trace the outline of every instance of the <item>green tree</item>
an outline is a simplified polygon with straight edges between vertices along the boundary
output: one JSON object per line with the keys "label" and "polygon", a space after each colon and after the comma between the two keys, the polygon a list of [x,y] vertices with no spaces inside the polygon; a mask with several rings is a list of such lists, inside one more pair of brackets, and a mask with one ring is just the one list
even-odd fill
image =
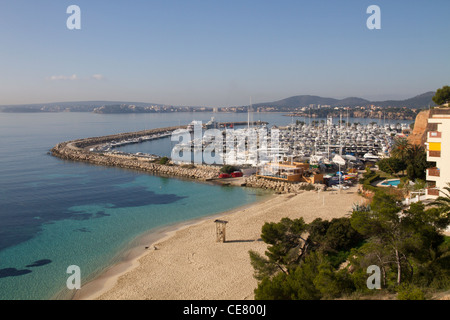
{"label": "green tree", "polygon": [[[314,245],[314,249],[327,255],[332,257],[331,261],[334,261],[334,257],[339,253],[348,251],[359,244],[363,240],[363,236],[352,227],[349,218],[344,217],[342,218],[335,218],[329,221],[318,218],[316,219],[308,225],[309,239]],[[343,261],[336,261],[337,265]]]}
{"label": "green tree", "polygon": [[267,277],[263,279],[255,290],[255,300],[319,300],[322,296],[320,291],[314,284],[314,280],[318,273],[318,269],[320,262],[318,256],[313,254],[304,260],[302,267],[300,267],[293,269],[291,274],[279,273],[271,279]]}
{"label": "green tree", "polygon": [[441,233],[449,224],[448,219],[443,219],[437,208],[425,210],[425,205],[421,202],[412,204],[409,209],[405,210],[398,206],[393,196],[378,192],[373,198],[370,211],[354,211],[351,218],[351,223],[354,228],[368,238],[368,242],[360,251],[364,253],[358,260],[360,265],[367,259],[381,267],[384,275],[384,283],[389,282],[389,273],[396,273],[395,282],[398,286],[404,281],[411,282],[419,270],[426,270],[432,266],[436,269],[436,274],[444,270],[441,274],[446,275],[447,269],[440,267],[445,260],[448,251],[439,249],[445,239]]}
{"label": "green tree", "polygon": [[436,93],[432,99],[437,105],[441,105],[449,102],[450,100],[450,86],[445,86],[439,89],[438,89]]}
{"label": "green tree", "polygon": [[262,228],[261,238],[265,243],[269,244],[266,254],[267,259],[254,251],[250,251],[251,263],[255,270],[255,279],[262,279],[265,277],[271,277],[275,272],[280,271],[288,275],[294,268],[298,266],[301,261],[306,255],[312,242],[304,235],[307,230],[307,225],[302,218],[293,220],[284,217],[279,223],[266,223]]}
{"label": "green tree", "polygon": [[391,155],[396,158],[401,160],[401,161],[405,162],[407,158],[409,150],[411,146],[407,138],[400,137],[400,138],[395,139],[391,152]]}
{"label": "green tree", "polygon": [[345,270],[337,272],[335,269],[346,259],[352,247],[361,241],[362,236],[351,227],[350,218],[341,218],[328,221],[317,219],[308,225],[304,223],[302,218],[294,220],[284,218],[278,223],[266,223],[262,229],[262,239],[270,245],[264,257],[253,251],[249,252],[252,265],[255,271],[254,277],[260,281],[255,292],[255,299],[299,299],[304,300],[339,297],[344,293],[350,293],[354,288],[353,282]]}
{"label": "green tree", "polygon": [[380,256],[379,261],[393,261],[392,268],[396,269],[397,276],[396,281],[397,285],[401,283],[406,274],[412,273],[412,267],[407,257],[407,253],[411,247],[419,246],[420,240],[415,233],[404,224],[400,214],[402,209],[397,205],[394,197],[382,192],[377,192],[374,197],[371,206],[372,210],[368,212],[366,211],[356,211],[352,213],[351,224],[356,230],[367,237],[371,238],[374,251],[379,251]]}
{"label": "green tree", "polygon": [[447,186],[443,188],[446,191],[440,190],[441,195],[440,195],[430,204],[437,206],[443,215],[447,215],[447,217],[450,213],[450,183],[447,183]]}
{"label": "green tree", "polygon": [[377,164],[380,170],[387,173],[392,175],[404,170],[407,168],[407,163],[398,158],[392,157],[389,158],[386,158],[381,160],[377,162]]}
{"label": "green tree", "polygon": [[420,145],[411,145],[407,151],[407,161],[406,159],[407,167],[407,175],[410,180],[414,180],[418,179],[425,180],[426,176],[426,169],[430,167],[431,165],[427,160],[426,152],[424,147]]}

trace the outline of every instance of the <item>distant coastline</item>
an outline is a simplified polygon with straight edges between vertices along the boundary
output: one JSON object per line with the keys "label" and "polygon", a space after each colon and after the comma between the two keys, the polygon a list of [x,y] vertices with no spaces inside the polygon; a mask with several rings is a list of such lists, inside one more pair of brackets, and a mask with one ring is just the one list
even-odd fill
{"label": "distant coastline", "polygon": [[[139,112],[135,111],[118,111],[102,109],[99,111],[93,111],[83,110],[79,108],[73,109],[57,110],[45,108],[41,109],[28,107],[3,107],[0,112],[7,113],[82,113],[105,114],[163,114],[186,113],[207,113],[214,112],[212,109],[203,109],[181,110],[173,109],[157,111],[143,111]],[[401,120],[414,120],[421,109],[391,108],[387,109],[377,108],[378,109],[358,110],[352,110],[348,118],[355,119],[370,119]],[[331,110],[323,110],[320,112],[311,111],[307,110],[302,112],[291,112],[288,110],[280,110],[269,110],[259,111],[256,113],[285,113],[284,116],[289,117],[314,119],[319,118],[325,118],[329,116],[336,118],[340,116],[339,111]],[[246,113],[248,111],[242,110],[236,111],[218,111],[214,113],[220,114]]]}
{"label": "distant coastline", "polygon": [[435,105],[432,98],[436,92],[428,92],[408,99],[400,100],[370,101],[362,98],[352,97],[342,99],[326,98],[317,96],[305,95],[295,96],[278,101],[259,103],[252,105],[222,107],[200,106],[177,106],[173,105],[147,102],[113,101],[82,101],[8,105],[0,105],[0,111],[10,113],[62,112],[90,112],[104,114],[151,113],[201,112],[236,113],[246,113],[249,109],[254,112],[303,112],[306,110],[314,111],[314,113],[327,111],[332,112],[336,109],[370,108],[375,107],[382,109],[396,108],[415,109],[424,109]]}

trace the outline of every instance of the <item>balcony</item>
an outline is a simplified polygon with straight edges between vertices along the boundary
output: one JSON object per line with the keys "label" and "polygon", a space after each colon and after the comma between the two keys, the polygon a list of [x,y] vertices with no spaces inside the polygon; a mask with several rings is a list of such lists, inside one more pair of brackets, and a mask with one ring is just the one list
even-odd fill
{"label": "balcony", "polygon": [[428,156],[431,157],[436,157],[440,158],[441,156],[441,151],[431,151],[430,149]]}
{"label": "balcony", "polygon": [[439,189],[433,188],[427,188],[427,195],[434,196],[439,196]]}
{"label": "balcony", "polygon": [[428,176],[436,177],[440,177],[440,169],[438,168],[431,168],[427,169],[428,171]]}
{"label": "balcony", "polygon": [[428,137],[431,138],[442,138],[442,133],[440,132],[434,131],[430,131]]}

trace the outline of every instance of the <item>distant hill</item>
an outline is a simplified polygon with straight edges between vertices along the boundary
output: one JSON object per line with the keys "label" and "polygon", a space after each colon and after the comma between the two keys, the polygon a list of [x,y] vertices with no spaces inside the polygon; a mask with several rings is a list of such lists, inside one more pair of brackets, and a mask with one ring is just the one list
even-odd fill
{"label": "distant hill", "polygon": [[97,108],[107,105],[133,105],[139,108],[151,105],[155,105],[162,106],[161,104],[158,104],[139,102],[107,101],[77,101],[75,102],[55,102],[51,103],[31,104],[15,105],[7,106],[9,105],[0,106],[0,110],[4,112],[62,112],[66,111],[75,112],[93,112]]}
{"label": "distant hill", "polygon": [[[152,112],[157,112],[156,109],[162,110],[175,108],[179,111],[189,111],[203,107],[198,106],[192,107],[180,107],[168,105],[143,102],[107,101],[80,101],[76,102],[59,102],[38,104],[8,105],[0,106],[0,111],[5,112],[87,112],[110,113],[129,113]],[[435,106],[432,98],[436,92],[428,92],[408,99],[402,100],[372,101],[356,97],[351,97],[343,99],[338,99],[309,95],[301,95],[291,97],[277,101],[254,104],[253,107],[267,107],[288,108],[307,107],[312,104],[319,105],[329,105],[332,107],[339,107],[350,106],[348,107],[374,105],[384,107],[426,108],[429,106]],[[151,109],[150,106],[157,107]]]}
{"label": "distant hill", "polygon": [[432,98],[436,92],[428,92],[408,99],[402,100],[374,101],[370,101],[362,98],[355,97],[351,97],[343,99],[326,98],[317,96],[305,95],[295,96],[277,101],[254,104],[253,107],[281,107],[285,108],[306,107],[312,104],[319,105],[329,105],[332,107],[338,107],[347,106],[351,107],[356,106],[360,106],[375,105],[383,107],[396,107],[419,108],[424,108],[429,106],[427,105],[436,106],[432,100]]}
{"label": "distant hill", "polygon": [[432,100],[432,99],[435,94],[435,92],[431,91],[405,100],[398,100],[378,101],[371,103],[383,107],[396,106],[400,107],[417,108],[422,108],[430,106],[434,106],[436,105]]}
{"label": "distant hill", "polygon": [[317,96],[305,95],[301,95],[299,96],[295,96],[287,98],[282,100],[271,102],[255,104],[252,106],[256,107],[261,106],[286,107],[310,106],[310,104],[333,105],[339,100],[330,98],[325,98]]}

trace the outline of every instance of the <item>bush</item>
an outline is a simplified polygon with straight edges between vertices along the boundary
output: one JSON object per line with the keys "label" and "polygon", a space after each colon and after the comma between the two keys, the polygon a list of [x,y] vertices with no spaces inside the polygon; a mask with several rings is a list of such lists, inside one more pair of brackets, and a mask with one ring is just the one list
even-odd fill
{"label": "bush", "polygon": [[375,181],[380,179],[380,175],[374,173],[369,175],[364,174],[365,179],[363,181],[363,188],[368,191],[376,192],[380,189],[379,188],[372,186],[371,183]]}
{"label": "bush", "polygon": [[230,165],[224,165],[220,170],[221,173],[232,174],[230,173],[234,172],[239,170],[235,167]]}
{"label": "bush", "polygon": [[425,295],[423,291],[419,288],[411,284],[403,284],[398,288],[398,292],[397,299],[400,300],[425,300]]}
{"label": "bush", "polygon": [[163,157],[159,160],[159,164],[164,165],[168,164],[169,160],[169,158],[167,157]]}

